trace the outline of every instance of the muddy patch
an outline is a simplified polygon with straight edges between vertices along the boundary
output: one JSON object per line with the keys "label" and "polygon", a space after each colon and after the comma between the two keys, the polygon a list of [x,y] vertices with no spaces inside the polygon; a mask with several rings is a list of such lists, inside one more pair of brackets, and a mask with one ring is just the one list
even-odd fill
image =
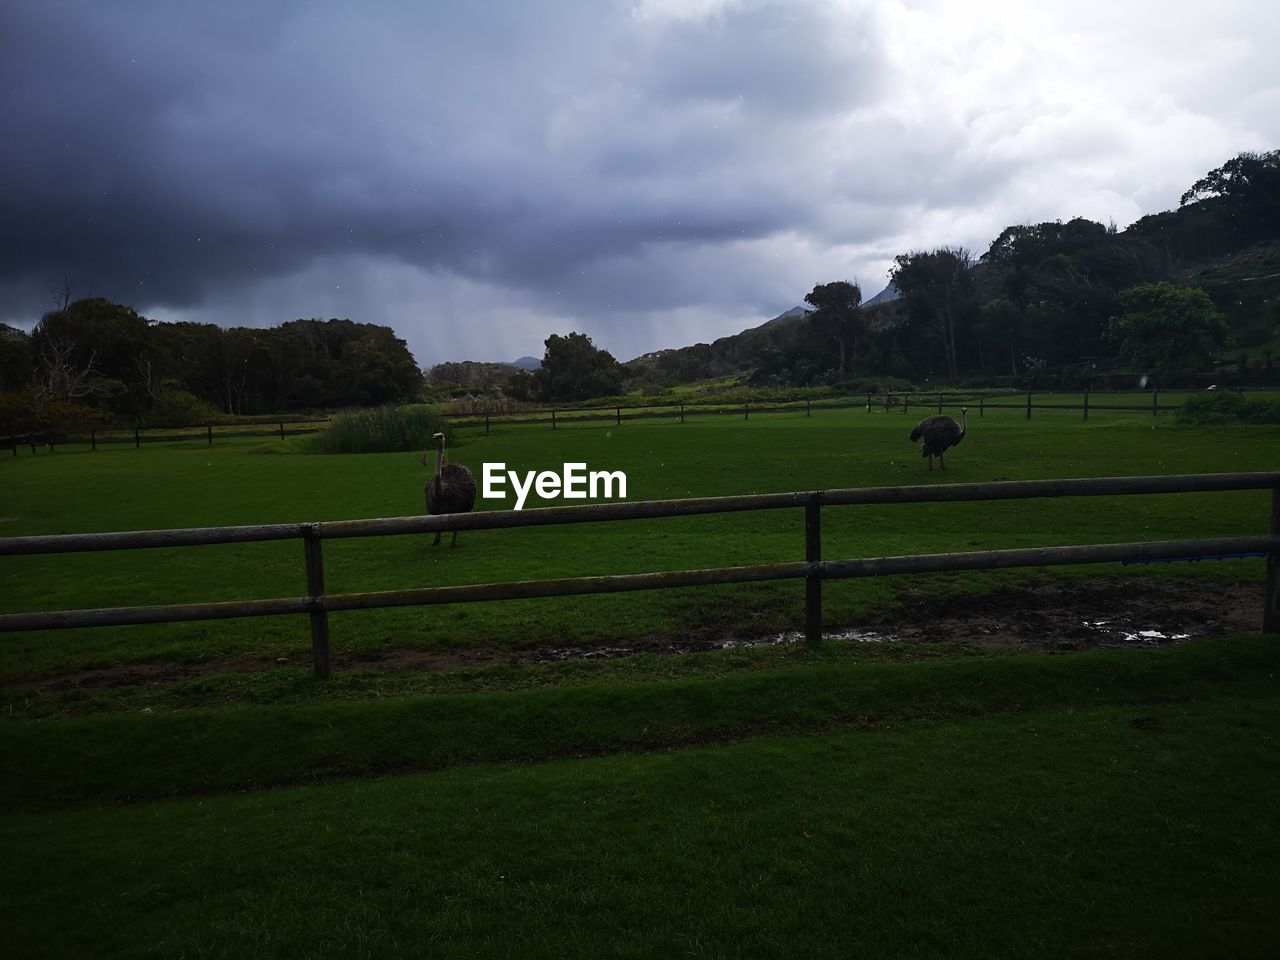
{"label": "muddy patch", "polygon": [[1231,584],[1151,578],[1117,578],[1070,581],[1043,578],[1023,587],[1012,587],[981,595],[958,594],[942,597],[905,593],[900,614],[869,626],[902,642],[941,642],[1021,649],[1064,650],[1161,645],[1202,637],[1261,632],[1263,585],[1259,583]]}
{"label": "muddy patch", "polygon": [[[1065,651],[1120,647],[1157,646],[1205,637],[1261,632],[1262,583],[1230,584],[1132,577],[1067,581],[1046,578],[988,593],[938,596],[909,590],[900,596],[900,608],[894,614],[823,634],[828,641],[874,644],[947,644],[1029,650]],[[437,650],[394,649],[333,653],[334,671],[368,668],[401,671],[440,671],[501,665],[617,659],[642,654],[672,655],[803,642],[801,631],[750,636],[746,635],[696,641],[665,638],[583,647],[498,648],[482,647]],[[58,690],[168,684],[219,673],[249,673],[285,667],[310,668],[309,657],[272,658],[244,657],[186,663],[144,663],[62,673],[24,682],[22,686]]]}

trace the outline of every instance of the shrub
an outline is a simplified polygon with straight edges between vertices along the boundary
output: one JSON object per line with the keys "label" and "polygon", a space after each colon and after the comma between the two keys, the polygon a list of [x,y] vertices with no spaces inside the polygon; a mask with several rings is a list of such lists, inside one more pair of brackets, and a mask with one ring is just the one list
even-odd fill
{"label": "shrub", "polygon": [[66,431],[86,429],[104,425],[108,418],[102,410],[70,402],[46,400],[38,397],[29,390],[22,391],[0,393],[0,435],[15,435],[53,431]]}
{"label": "shrub", "polygon": [[157,399],[145,416],[143,425],[153,427],[174,427],[197,426],[221,422],[226,419],[216,407],[191,393],[183,387],[175,383],[169,383],[162,389]]}
{"label": "shrub", "polygon": [[432,447],[431,436],[437,432],[447,432],[443,418],[426,407],[418,405],[406,406],[388,405],[361,411],[336,415],[330,427],[310,438],[310,449],[324,453],[353,453],[394,452],[418,450],[425,451]]}
{"label": "shrub", "polygon": [[1178,422],[1197,425],[1236,423],[1262,424],[1267,423],[1280,423],[1280,397],[1248,397],[1229,391],[1195,393],[1188,397],[1178,411]]}

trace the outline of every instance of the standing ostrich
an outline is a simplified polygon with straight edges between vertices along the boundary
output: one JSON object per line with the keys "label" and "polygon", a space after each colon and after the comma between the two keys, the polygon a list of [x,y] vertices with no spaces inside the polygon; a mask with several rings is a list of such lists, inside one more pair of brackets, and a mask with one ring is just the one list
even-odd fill
{"label": "standing ostrich", "polygon": [[[470,470],[464,465],[449,462],[444,456],[445,436],[437,431],[431,438],[436,441],[437,449],[434,475],[425,487],[426,506],[429,514],[434,515],[469,512],[473,509],[477,493],[476,482]],[[441,540],[441,531],[437,531],[432,546],[438,546]],[[456,547],[458,530],[454,529],[451,546]],[[428,466],[428,458],[425,454],[421,460],[422,466]]]}
{"label": "standing ostrich", "polygon": [[910,434],[909,439],[913,442],[923,439],[922,456],[928,458],[929,470],[933,471],[932,462],[933,456],[938,456],[942,470],[946,470],[944,455],[945,451],[961,442],[967,431],[967,407],[962,407],[963,426],[947,415],[934,415],[921,420]]}

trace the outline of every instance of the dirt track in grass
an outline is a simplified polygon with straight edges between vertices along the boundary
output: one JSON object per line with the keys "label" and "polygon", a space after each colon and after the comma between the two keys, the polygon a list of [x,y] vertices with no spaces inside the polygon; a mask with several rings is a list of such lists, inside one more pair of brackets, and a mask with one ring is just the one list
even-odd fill
{"label": "dirt track in grass", "polygon": [[[1205,637],[1260,632],[1263,595],[1262,583],[1229,584],[1149,577],[1103,578],[1067,581],[1043,577],[1025,586],[1006,587],[989,593],[937,596],[908,590],[900,596],[900,609],[895,615],[827,631],[832,639],[876,643],[942,643],[1012,650],[1071,651],[1115,647],[1152,646]],[[700,641],[658,638],[616,646],[512,648],[478,647],[451,649],[390,649],[378,651],[333,651],[335,671],[369,668],[392,671],[441,671],[497,665],[625,657],[637,653],[676,654],[801,641],[798,632]],[[309,660],[244,656],[198,662],[155,662],[58,673],[32,679],[21,685],[56,690],[78,687],[90,689],[173,683],[218,673],[240,673],[309,665]]]}

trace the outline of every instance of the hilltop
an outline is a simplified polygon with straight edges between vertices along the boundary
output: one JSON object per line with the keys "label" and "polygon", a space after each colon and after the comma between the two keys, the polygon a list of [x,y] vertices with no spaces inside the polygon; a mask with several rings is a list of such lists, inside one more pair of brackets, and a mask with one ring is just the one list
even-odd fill
{"label": "hilltop", "polygon": [[1138,285],[1161,283],[1202,289],[1225,319],[1227,338],[1216,359],[1216,371],[1263,381],[1275,377],[1280,348],[1280,152],[1240,154],[1188,188],[1178,209],[1143,217],[1124,230],[1080,218],[1006,227],[981,254],[951,248],[903,253],[896,260],[889,285],[852,312],[790,310],[768,322],[716,341],[648,353],[625,364],[629,373],[643,383],[668,386],[731,376],[759,385],[802,386],[892,379],[1048,383],[1121,375],[1117,344],[1107,338],[1108,321],[1120,312],[1120,293]]}

